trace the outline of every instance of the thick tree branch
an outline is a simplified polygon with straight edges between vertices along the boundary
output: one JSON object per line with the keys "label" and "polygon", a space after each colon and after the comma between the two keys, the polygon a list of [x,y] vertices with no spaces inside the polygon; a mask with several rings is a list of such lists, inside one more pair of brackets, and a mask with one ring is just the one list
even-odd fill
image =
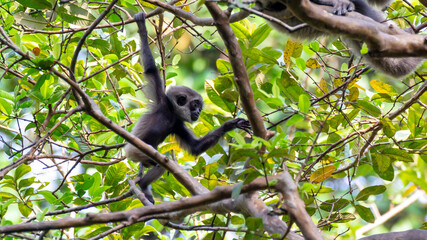
{"label": "thick tree branch", "polygon": [[349,38],[366,42],[370,50],[371,55],[378,56],[400,57],[409,56],[422,56],[427,57],[427,37],[423,35],[410,34],[392,24],[384,23],[379,23],[356,12],[347,13],[346,16],[339,16],[331,14],[331,8],[326,6],[320,6],[313,3],[309,0],[290,0],[285,2],[294,15],[311,26],[319,30],[335,34],[344,35]]}
{"label": "thick tree branch", "polygon": [[262,117],[257,108],[253,97],[253,93],[246,70],[243,59],[241,50],[233,31],[230,26],[229,17],[226,12],[221,10],[216,3],[210,2],[205,2],[208,9],[212,15],[219,33],[224,42],[229,53],[229,58],[233,69],[235,81],[239,91],[243,108],[248,117],[255,135],[263,138],[267,138],[272,134],[268,132],[264,126]]}
{"label": "thick tree branch", "polygon": [[[22,223],[14,225],[0,226],[0,233],[12,233],[66,228],[88,226],[97,223],[105,223],[127,221],[134,221],[131,219],[142,219],[146,220],[152,218],[153,215],[162,214],[167,214],[164,216],[171,220],[170,216],[180,216],[179,212],[189,209],[196,211],[198,207],[203,207],[200,209],[205,209],[209,208],[209,204],[217,202],[231,197],[232,191],[238,184],[222,187],[218,187],[211,191],[206,193],[188,198],[183,198],[176,201],[162,203],[155,205],[137,208],[127,211],[123,211],[108,213],[92,214],[88,214],[83,218],[72,218],[68,217],[53,221],[46,221],[31,223]],[[304,207],[302,201],[294,198],[292,192],[296,191],[296,187],[287,171],[278,175],[268,177],[268,183],[263,176],[256,179],[250,183],[242,186],[241,193],[247,193],[268,188],[273,189],[279,192],[283,195],[285,200],[284,207],[288,211],[295,212],[297,208]],[[302,239],[294,234],[290,234],[290,239]],[[309,220],[301,216],[301,221]],[[236,200],[230,199],[231,202],[236,202]],[[273,181],[273,185],[267,186]],[[318,238],[307,238],[310,239],[320,239]]]}

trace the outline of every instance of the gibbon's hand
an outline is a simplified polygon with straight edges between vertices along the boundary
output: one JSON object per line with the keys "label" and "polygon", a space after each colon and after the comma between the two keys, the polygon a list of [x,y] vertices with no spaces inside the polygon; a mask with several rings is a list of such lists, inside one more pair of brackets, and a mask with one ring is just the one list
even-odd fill
{"label": "gibbon's hand", "polygon": [[251,127],[249,121],[245,119],[241,118],[237,118],[228,121],[224,123],[224,127],[226,131],[231,131],[231,130],[236,128],[241,129],[245,131],[249,134],[252,134],[250,133]]}

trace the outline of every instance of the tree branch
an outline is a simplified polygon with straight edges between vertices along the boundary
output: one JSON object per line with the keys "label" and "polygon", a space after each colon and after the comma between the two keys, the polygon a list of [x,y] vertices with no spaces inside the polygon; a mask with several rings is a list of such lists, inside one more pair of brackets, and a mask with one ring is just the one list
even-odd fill
{"label": "tree branch", "polygon": [[370,50],[370,54],[374,56],[402,57],[407,56],[422,56],[427,57],[427,37],[423,35],[410,34],[392,24],[382,23],[377,22],[370,18],[362,15],[356,12],[350,12],[343,16],[339,16],[331,14],[331,7],[317,5],[308,0],[288,0],[287,5],[294,15],[304,22],[317,29],[326,32],[335,34],[344,35],[349,38],[366,42]]}

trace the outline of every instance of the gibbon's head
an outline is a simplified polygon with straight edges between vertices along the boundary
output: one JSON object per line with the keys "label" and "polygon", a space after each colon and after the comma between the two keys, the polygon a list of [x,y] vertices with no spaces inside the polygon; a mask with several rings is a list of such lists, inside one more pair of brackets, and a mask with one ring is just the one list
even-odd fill
{"label": "gibbon's head", "polygon": [[173,105],[176,116],[183,121],[190,122],[190,123],[195,121],[199,118],[201,111],[203,107],[203,100],[200,94],[194,90],[190,88],[183,86],[172,86],[167,89],[166,95]]}

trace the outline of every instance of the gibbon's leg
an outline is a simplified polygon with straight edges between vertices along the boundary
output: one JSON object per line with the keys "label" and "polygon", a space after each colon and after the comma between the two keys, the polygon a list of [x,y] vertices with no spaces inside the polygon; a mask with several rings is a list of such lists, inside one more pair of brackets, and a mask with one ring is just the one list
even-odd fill
{"label": "gibbon's leg", "polygon": [[141,190],[144,194],[147,199],[148,200],[152,203],[154,204],[154,199],[150,189],[149,188],[150,184],[158,179],[162,176],[165,171],[166,170],[162,167],[158,165],[157,165],[152,168],[153,169],[148,170],[146,174],[141,179],[138,184],[140,186]]}
{"label": "gibbon's leg", "polygon": [[378,22],[382,22],[386,19],[384,13],[376,9],[370,5],[364,0],[352,0],[355,6],[355,12],[357,12],[365,16],[369,17]]}

